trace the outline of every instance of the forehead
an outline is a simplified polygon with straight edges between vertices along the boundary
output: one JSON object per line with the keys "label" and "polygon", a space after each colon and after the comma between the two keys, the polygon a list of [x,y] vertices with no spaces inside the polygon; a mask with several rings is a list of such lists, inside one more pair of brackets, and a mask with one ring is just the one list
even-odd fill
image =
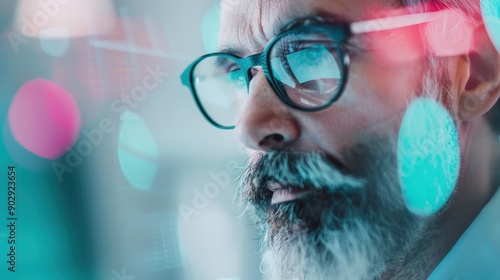
{"label": "forehead", "polygon": [[380,14],[397,6],[399,0],[222,0],[221,21],[221,35],[219,46],[222,49],[233,49],[241,54],[248,54],[260,51],[264,48],[268,41],[272,39],[282,27],[294,19],[315,14],[328,14],[338,16],[347,21],[353,21],[364,19],[373,18]]}

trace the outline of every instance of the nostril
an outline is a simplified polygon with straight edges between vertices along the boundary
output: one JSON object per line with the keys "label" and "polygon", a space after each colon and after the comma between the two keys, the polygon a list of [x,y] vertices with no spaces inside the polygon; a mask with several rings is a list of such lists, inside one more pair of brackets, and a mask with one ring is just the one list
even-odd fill
{"label": "nostril", "polygon": [[260,142],[260,146],[263,147],[267,148],[270,147],[275,147],[283,144],[283,143],[285,139],[283,135],[279,134],[272,134],[267,136]]}

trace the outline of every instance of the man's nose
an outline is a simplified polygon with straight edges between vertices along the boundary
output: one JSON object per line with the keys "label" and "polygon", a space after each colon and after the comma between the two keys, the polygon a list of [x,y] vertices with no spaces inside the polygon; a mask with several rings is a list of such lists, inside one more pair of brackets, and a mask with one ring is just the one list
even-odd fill
{"label": "man's nose", "polygon": [[300,135],[300,128],[299,123],[291,108],[281,101],[272,88],[262,71],[258,71],[252,78],[249,89],[249,97],[239,118],[236,124],[236,132],[237,136],[242,143],[249,148],[255,150],[268,150],[284,148],[298,139]]}

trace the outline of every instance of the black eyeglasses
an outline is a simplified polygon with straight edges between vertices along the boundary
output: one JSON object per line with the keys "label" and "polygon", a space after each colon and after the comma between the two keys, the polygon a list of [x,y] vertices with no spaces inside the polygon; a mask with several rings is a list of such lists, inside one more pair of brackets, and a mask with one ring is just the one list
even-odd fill
{"label": "black eyeglasses", "polygon": [[207,120],[216,127],[223,129],[233,129],[248,96],[248,90],[253,74],[252,69],[257,66],[261,66],[265,76],[279,98],[290,107],[307,112],[319,111],[328,107],[340,98],[347,83],[349,64],[350,60],[345,48],[345,42],[353,35],[377,31],[387,30],[419,24],[431,21],[437,17],[437,13],[423,13],[343,24],[321,17],[313,17],[297,20],[292,23],[280,34],[270,41],[263,52],[242,58],[228,53],[215,53],[204,55],[188,66],[181,76],[182,83],[189,87],[200,110]]}

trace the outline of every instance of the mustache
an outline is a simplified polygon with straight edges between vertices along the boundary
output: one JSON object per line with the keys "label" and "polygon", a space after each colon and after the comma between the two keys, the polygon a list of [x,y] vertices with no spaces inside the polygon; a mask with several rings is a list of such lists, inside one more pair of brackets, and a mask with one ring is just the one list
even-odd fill
{"label": "mustache", "polygon": [[262,208],[269,206],[273,192],[267,188],[272,184],[278,184],[284,187],[293,187],[298,189],[325,192],[329,193],[358,192],[364,190],[365,182],[364,180],[349,174],[348,170],[337,160],[322,153],[318,152],[292,152],[279,150],[253,156],[251,162],[242,174],[240,199],[245,202],[249,202],[255,206]]}

